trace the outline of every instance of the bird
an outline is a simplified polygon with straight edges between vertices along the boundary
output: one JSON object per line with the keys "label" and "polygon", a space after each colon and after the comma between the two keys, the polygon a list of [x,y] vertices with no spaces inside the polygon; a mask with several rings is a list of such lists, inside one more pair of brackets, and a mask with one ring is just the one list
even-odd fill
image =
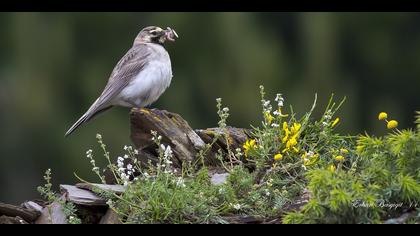
{"label": "bird", "polygon": [[171,60],[168,53],[164,47],[166,41],[174,41],[178,36],[175,30],[168,27],[165,29],[155,26],[149,26],[142,29],[135,38],[132,46],[119,61],[114,68],[102,93],[93,103],[90,107],[68,130],[65,134],[66,137],[73,133],[77,128],[91,120],[99,114],[104,112],[115,106],[119,106],[131,108],[141,108],[149,106],[159,98],[169,86],[173,77],[172,72]]}

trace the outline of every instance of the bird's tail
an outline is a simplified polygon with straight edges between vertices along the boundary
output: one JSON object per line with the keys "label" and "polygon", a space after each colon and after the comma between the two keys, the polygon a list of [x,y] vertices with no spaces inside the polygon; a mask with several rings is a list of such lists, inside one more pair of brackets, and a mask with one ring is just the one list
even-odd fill
{"label": "bird's tail", "polygon": [[72,133],[81,125],[86,122],[87,118],[87,112],[75,122],[65,134],[65,138],[66,137]]}
{"label": "bird's tail", "polygon": [[69,136],[72,133],[79,127],[83,124],[88,122],[101,113],[111,108],[112,106],[112,105],[99,109],[95,105],[95,103],[94,103],[89,110],[72,125],[69,130],[65,133],[65,137]]}

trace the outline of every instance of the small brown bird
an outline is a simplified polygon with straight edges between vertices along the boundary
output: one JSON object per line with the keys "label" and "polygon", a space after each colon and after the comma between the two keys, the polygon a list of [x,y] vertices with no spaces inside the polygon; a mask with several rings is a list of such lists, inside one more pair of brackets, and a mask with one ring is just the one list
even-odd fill
{"label": "small brown bird", "polygon": [[96,100],[82,117],[66,132],[65,136],[69,135],[77,129],[81,125],[89,121],[97,115],[115,106],[131,107],[141,108],[149,105],[156,101],[169,86],[172,78],[172,74],[171,61],[168,53],[162,45],[168,40],[173,42],[178,36],[174,30],[168,27],[164,31],[161,27],[150,26],[141,30],[135,39],[133,45],[117,64],[113,70],[110,76],[107,84],[101,95]]}

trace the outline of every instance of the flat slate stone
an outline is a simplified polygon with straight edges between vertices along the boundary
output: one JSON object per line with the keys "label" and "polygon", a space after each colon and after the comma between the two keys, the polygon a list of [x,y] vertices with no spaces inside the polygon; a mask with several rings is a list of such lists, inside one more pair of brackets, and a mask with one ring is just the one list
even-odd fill
{"label": "flat slate stone", "polygon": [[109,208],[106,213],[101,219],[99,223],[100,224],[122,224],[122,223],[119,218],[118,214],[113,210],[110,208]]}
{"label": "flat slate stone", "polygon": [[211,181],[213,185],[220,185],[224,184],[227,180],[227,178],[229,175],[229,173],[222,173],[220,174],[216,173],[211,176]]}
{"label": "flat slate stone", "polygon": [[109,191],[113,192],[117,194],[121,194],[125,191],[126,187],[122,185],[111,185],[105,184],[87,183],[79,183],[75,185],[77,188],[93,191],[93,189],[97,188],[103,191]]}
{"label": "flat slate stone", "polygon": [[50,206],[47,206],[43,208],[41,215],[34,223],[37,224],[67,224],[67,221],[66,216],[63,211],[61,204],[57,202],[53,202]]}
{"label": "flat slate stone", "polygon": [[27,209],[33,210],[38,212],[41,213],[43,209],[43,207],[37,203],[32,201],[27,201],[23,203],[22,206],[23,207]]}
{"label": "flat slate stone", "polygon": [[60,190],[65,194],[66,200],[74,203],[74,204],[90,206],[104,206],[106,205],[106,201],[92,192],[88,190],[82,189],[75,186],[69,185],[60,185]]}

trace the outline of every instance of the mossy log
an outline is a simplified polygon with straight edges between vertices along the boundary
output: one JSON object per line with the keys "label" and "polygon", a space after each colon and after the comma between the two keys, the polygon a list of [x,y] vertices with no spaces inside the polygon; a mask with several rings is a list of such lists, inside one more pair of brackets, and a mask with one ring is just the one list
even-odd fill
{"label": "mossy log", "polygon": [[180,167],[183,162],[188,162],[196,160],[198,153],[205,148],[206,144],[210,144],[217,135],[218,137],[210,149],[205,154],[207,164],[212,164],[216,165],[215,155],[218,151],[227,152],[228,148],[233,151],[237,148],[242,148],[243,143],[250,137],[250,130],[246,129],[230,127],[226,127],[226,129],[214,128],[201,129],[193,130],[188,123],[178,114],[172,113],[165,110],[151,109],[132,109],[130,113],[131,135],[131,140],[139,152],[139,160],[146,161],[150,159],[157,160],[156,146],[152,140],[151,130],[156,131],[162,138],[161,144],[170,145],[174,154],[173,162],[176,167]]}

